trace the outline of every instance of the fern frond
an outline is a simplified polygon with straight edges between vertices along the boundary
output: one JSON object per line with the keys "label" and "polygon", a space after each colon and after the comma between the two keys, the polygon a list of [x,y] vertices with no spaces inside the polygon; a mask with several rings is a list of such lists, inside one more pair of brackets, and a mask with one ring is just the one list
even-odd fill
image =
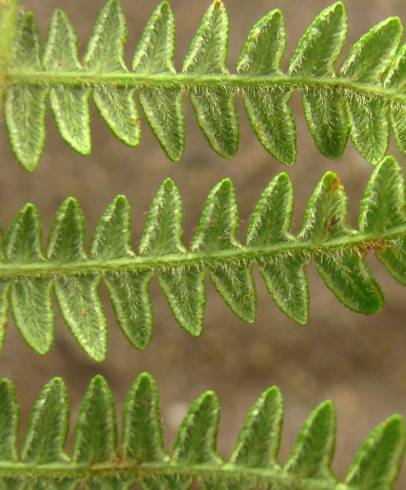
{"label": "fern frond", "polygon": [[93,379],[81,404],[75,430],[72,456],[66,455],[65,448],[69,418],[69,406],[65,384],[60,378],[54,378],[43,388],[32,410],[27,432],[21,451],[17,450],[19,426],[19,409],[13,384],[7,379],[0,381],[0,487],[5,490],[14,490],[20,488],[59,490],[76,490],[81,483],[86,490],[130,490],[136,484],[144,490],[189,490],[195,481],[203,490],[254,490],[258,488],[303,490],[393,490],[403,461],[406,439],[405,425],[402,417],[394,415],[375,428],[361,446],[343,483],[338,482],[331,468],[335,449],[336,417],[334,405],[329,400],[316,407],[304,423],[288,460],[283,465],[278,458],[284,412],[283,396],[277,387],[270,388],[259,397],[248,413],[229,461],[224,461],[216,449],[220,414],[219,400],[214,392],[207,391],[192,403],[181,425],[171,454],[167,453],[164,443],[158,391],[154,379],[144,372],[135,381],[124,404],[121,436],[117,435],[116,413],[112,394],[105,379],[99,375]]}
{"label": "fern frond", "polygon": [[295,237],[291,231],[293,196],[292,184],[287,174],[281,173],[268,184],[251,216],[245,246],[237,240],[239,220],[236,198],[232,182],[225,178],[210,192],[193,240],[187,249],[182,240],[182,204],[179,191],[172,180],[166,179],[152,202],[137,254],[131,248],[130,207],[127,198],[119,195],[106,210],[97,225],[88,251],[85,246],[85,220],[78,202],[69,197],[58,210],[51,229],[46,252],[44,248],[39,213],[35,205],[27,204],[17,215],[0,247],[0,337],[3,341],[10,305],[22,336],[37,353],[44,354],[50,349],[55,335],[51,295],[54,290],[65,321],[85,352],[97,361],[105,359],[107,347],[107,329],[104,311],[97,291],[101,282],[107,287],[119,325],[131,343],[138,349],[144,349],[150,344],[153,331],[153,316],[148,287],[153,277],[157,278],[177,322],[191,335],[198,336],[202,333],[205,305],[205,276],[209,278],[231,311],[245,322],[254,323],[256,315],[256,291],[251,268],[256,264],[274,301],[281,311],[296,322],[306,324],[309,312],[309,294],[305,268],[313,259],[321,277],[332,292],[346,307],[363,314],[372,314],[382,309],[384,302],[383,295],[365,260],[369,254],[375,254],[394,278],[401,284],[406,284],[406,207],[404,179],[399,165],[393,157],[386,157],[374,170],[362,201],[358,230],[351,229],[347,220],[347,198],[337,175],[331,172],[325,174],[309,200],[300,232]]}
{"label": "fern frond", "polygon": [[12,146],[18,159],[26,169],[33,170],[39,162],[44,145],[46,101],[48,97],[61,135],[74,150],[87,155],[91,150],[89,100],[91,96],[110,129],[126,144],[136,147],[141,139],[140,119],[134,96],[136,92],[148,122],[168,157],[178,162],[184,153],[185,135],[182,95],[189,94],[200,126],[212,148],[224,158],[231,158],[238,150],[239,124],[235,106],[235,95],[241,95],[252,127],[263,146],[274,158],[290,166],[296,161],[296,129],[289,102],[294,91],[301,92],[307,122],[317,148],[330,158],[340,159],[350,136],[357,150],[372,164],[377,164],[387,153],[391,126],[400,150],[406,154],[406,45],[400,48],[403,29],[400,18],[392,17],[375,26],[355,43],[339,71],[336,66],[346,40],[347,18],[344,3],[338,2],[323,10],[305,32],[290,62],[288,73],[282,73],[280,66],[287,39],[283,15],[280,10],[273,10],[254,25],[243,48],[234,75],[227,69],[228,19],[226,8],[221,1],[214,1],[204,16],[180,72],[176,72],[173,61],[175,45],[175,20],[168,1],[164,0],[153,13],[137,47],[130,71],[124,63],[124,46],[127,32],[124,12],[118,0],[108,0],[97,21],[83,60],[79,59],[76,32],[65,14],[57,9],[52,19],[43,54],[33,13],[25,12],[16,20],[17,0],[3,0],[12,10],[0,5],[0,91],[5,93],[5,115]]}

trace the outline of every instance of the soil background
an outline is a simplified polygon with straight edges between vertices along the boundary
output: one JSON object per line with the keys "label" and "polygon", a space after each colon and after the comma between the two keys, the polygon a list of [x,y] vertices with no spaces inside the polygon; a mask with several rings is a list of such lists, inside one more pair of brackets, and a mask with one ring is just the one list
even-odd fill
{"label": "soil background", "polygon": [[[286,458],[304,418],[317,403],[327,398],[334,400],[338,415],[336,471],[342,477],[361,441],[373,426],[395,412],[406,416],[406,360],[405,289],[396,283],[375,259],[370,262],[388,300],[383,312],[370,317],[354,314],[339,304],[310,266],[308,270],[311,284],[311,315],[308,327],[301,327],[284,317],[274,305],[257,273],[258,301],[258,318],[253,326],[247,326],[233,316],[209,283],[204,334],[198,339],[190,338],[175,322],[155,280],[151,288],[155,317],[155,332],[152,346],[144,352],[138,352],[130,346],[114,320],[110,303],[103,288],[101,292],[109,322],[109,351],[107,360],[97,366],[82,353],[57,312],[56,345],[45,358],[38,357],[23,343],[11,318],[4,351],[0,354],[0,375],[11,377],[16,383],[25,427],[29,411],[41,386],[53,376],[62,376],[68,384],[73,420],[89,379],[98,372],[107,378],[120,408],[132,381],[143,370],[151,372],[159,383],[163,416],[169,449],[188,404],[204,390],[210,388],[218,391],[223,409],[219,446],[225,456],[229,454],[246,411],[263,390],[275,383],[283,390],[286,403],[286,418],[281,459]],[[134,244],[138,244],[149,205],[164,178],[172,176],[182,192],[185,210],[185,243],[191,239],[209,189],[225,176],[231,177],[236,187],[241,220],[241,239],[245,233],[248,219],[261,192],[273,176],[285,169],[262,149],[249,126],[240,100],[241,138],[239,154],[231,161],[225,161],[212,152],[198,127],[189,102],[185,99],[187,123],[187,149],[182,164],[173,164],[167,160],[144,120],[142,144],[136,149],[128,148],[112,136],[99,115],[92,107],[93,153],[87,158],[79,156],[64,144],[56,129],[53,116],[49,113],[47,143],[42,161],[36,173],[28,174],[16,163],[1,125],[0,219],[6,230],[19,208],[29,201],[39,205],[46,237],[55,211],[65,197],[73,196],[79,199],[86,216],[90,236],[98,218],[117,193],[127,194],[133,207]],[[372,168],[349,146],[341,162],[331,162],[317,152],[306,125],[299,96],[292,101],[298,127],[298,160],[296,166],[287,170],[293,181],[296,194],[295,229],[299,227],[306,201],[322,175],[330,169],[338,173],[350,197],[351,221],[355,226],[359,203]],[[225,0],[230,16],[230,43],[229,66],[233,68],[251,25],[271,9],[279,7],[285,12],[289,41],[284,67],[302,33],[317,13],[330,2],[319,0]],[[23,0],[22,4],[36,13],[44,40],[52,11],[57,7],[64,9],[78,30],[82,53],[103,0]],[[348,0],[347,4],[349,17],[349,45],[374,24],[391,15],[399,15],[406,22],[406,3],[402,0]],[[205,0],[172,0],[177,23],[177,65],[178,69],[209,1]],[[130,60],[145,23],[157,2],[148,0],[123,0],[129,27],[127,56]],[[391,151],[405,165],[406,160],[392,145]],[[397,488],[406,488],[406,472]]]}

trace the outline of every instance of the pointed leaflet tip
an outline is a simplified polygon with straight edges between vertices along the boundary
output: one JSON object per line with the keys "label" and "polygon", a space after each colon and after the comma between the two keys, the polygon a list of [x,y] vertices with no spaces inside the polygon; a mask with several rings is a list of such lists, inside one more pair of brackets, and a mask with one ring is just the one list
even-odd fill
{"label": "pointed leaflet tip", "polygon": [[139,463],[160,462],[164,461],[168,459],[165,452],[159,402],[159,395],[155,379],[148,373],[145,372],[138,376],[129,392],[124,406],[123,415],[123,428],[122,447],[124,456]]}
{"label": "pointed leaflet tip", "polygon": [[109,0],[101,10],[93,30],[84,59],[84,65],[89,69],[97,71],[106,71],[110,72],[117,71],[126,71],[124,59],[124,47],[127,35],[127,28],[124,13],[119,0]]}
{"label": "pointed leaflet tip", "polygon": [[391,155],[387,155],[382,161],[377,164],[375,168],[373,173],[378,173],[380,168],[386,167],[390,168],[391,167],[394,169],[401,171],[402,169],[400,165],[397,161],[395,157]]}
{"label": "pointed leaflet tip", "polygon": [[405,218],[405,185],[402,170],[398,162],[392,156],[388,156],[376,166],[370,178],[360,206],[359,221],[359,227],[361,232],[372,233],[381,233],[387,229],[402,224]]}
{"label": "pointed leaflet tip", "polygon": [[399,17],[390,17],[374,26],[367,32],[355,43],[351,49],[348,57],[341,69],[341,75],[347,78],[366,83],[380,81],[380,78],[391,64],[396,53],[402,37],[403,29],[402,23]]}
{"label": "pointed leaflet tip", "polygon": [[72,261],[84,259],[86,256],[84,249],[85,225],[83,212],[77,199],[71,197],[67,197],[57,211],[50,232],[48,246],[48,256],[50,260],[65,260]]}
{"label": "pointed leaflet tip", "polygon": [[[91,392],[95,390],[101,390],[105,391],[106,390],[110,391],[110,389],[107,380],[102,375],[98,374],[99,375],[94,376],[91,380],[88,387],[88,392]],[[117,0],[110,0],[111,2],[115,2]]]}
{"label": "pointed leaflet tip", "polygon": [[178,189],[173,179],[169,177],[163,181],[163,183],[160,189],[163,189],[167,191],[176,190],[174,189],[178,190]]}
{"label": "pointed leaflet tip", "polygon": [[118,195],[106,209],[96,225],[91,246],[91,257],[96,258],[109,259],[129,257],[134,255],[131,246],[131,209],[130,204],[126,196],[122,195]]}
{"label": "pointed leaflet tip", "polygon": [[40,219],[39,210],[37,206],[35,204],[31,203],[26,203],[19,211],[16,219],[19,219],[27,217],[36,219]]}
{"label": "pointed leaflet tip", "polygon": [[112,203],[112,204],[114,207],[119,206],[125,207],[129,206],[129,201],[127,196],[123,194],[118,194],[114,199]]}
{"label": "pointed leaflet tip", "polygon": [[73,461],[82,463],[93,464],[112,460],[116,452],[117,432],[114,402],[112,394],[106,381],[102,376],[98,375],[91,380],[85,396],[81,404],[74,438]]}
{"label": "pointed leaflet tip", "polygon": [[406,434],[404,419],[398,415],[394,415],[376,427],[368,436],[357,453],[353,464],[349,469],[345,483],[350,487],[362,490],[368,490],[371,488],[378,490],[392,490],[393,487],[399,475],[405,452]]}
{"label": "pointed leaflet tip", "polygon": [[332,402],[328,400],[322,403],[314,409],[304,423],[298,437],[292,453],[285,466],[286,471],[301,478],[333,478],[331,472],[331,466],[335,450],[336,426],[336,415],[334,406]]}
{"label": "pointed leaflet tip", "polygon": [[139,247],[140,254],[145,255],[176,254],[185,252],[181,239],[182,235],[182,225],[183,213],[181,197],[179,190],[171,179],[166,179],[160,187],[150,207]]}
{"label": "pointed leaflet tip", "polygon": [[223,179],[213,188],[213,193],[220,192],[235,192],[235,188],[232,179],[227,177]]}
{"label": "pointed leaflet tip", "polygon": [[[134,383],[134,386],[143,391],[157,390],[157,384],[155,379],[150,373],[146,372],[142,372],[136,379]],[[161,3],[169,3],[165,0],[163,0],[165,1]]]}
{"label": "pointed leaflet tip", "polygon": [[61,462],[65,462],[68,459],[64,452],[64,447],[68,431],[68,407],[67,390],[64,381],[60,378],[53,378],[42,389],[35,403],[31,413],[27,434],[24,443],[21,455],[22,461],[39,465]]}
{"label": "pointed leaflet tip", "polygon": [[346,7],[344,3],[341,1],[340,1],[333,3],[333,4],[325,9],[325,11],[332,10],[339,10],[343,12],[347,11],[346,10]]}
{"label": "pointed leaflet tip", "polygon": [[34,205],[30,203],[24,206],[17,214],[10,227],[7,235],[6,254],[9,259],[23,262],[38,261],[43,261],[42,240],[42,227],[38,208]]}
{"label": "pointed leaflet tip", "polygon": [[284,411],[283,398],[279,388],[274,386],[265,391],[253,405],[245,419],[244,424],[238,436],[237,442],[230,459],[230,463],[243,467],[258,468],[271,468],[278,465],[278,457],[280,445]]}
{"label": "pointed leaflet tip", "polygon": [[289,74],[294,75],[330,76],[334,74],[334,65],[344,46],[347,32],[347,22],[346,13],[342,4],[338,3],[324,9],[313,21],[309,28],[305,32],[300,40],[289,65]]}
{"label": "pointed leaflet tip", "polygon": [[225,250],[237,246],[236,233],[238,226],[238,213],[234,185],[230,178],[225,178],[212,188],[209,194],[202,212],[198,227],[192,242],[191,247],[192,251],[197,252],[204,250]]}
{"label": "pointed leaflet tip", "polygon": [[252,28],[244,45],[237,64],[237,72],[249,74],[255,76],[278,74],[280,73],[280,69],[279,65],[285,49],[287,37],[285,27],[283,14],[281,10],[276,9],[271,11],[257,22]]}
{"label": "pointed leaflet tip", "polygon": [[190,464],[219,463],[220,459],[216,451],[217,434],[220,416],[220,404],[217,395],[212,391],[207,391],[193,402],[180,426],[174,447],[172,461],[178,463],[182,462]]}

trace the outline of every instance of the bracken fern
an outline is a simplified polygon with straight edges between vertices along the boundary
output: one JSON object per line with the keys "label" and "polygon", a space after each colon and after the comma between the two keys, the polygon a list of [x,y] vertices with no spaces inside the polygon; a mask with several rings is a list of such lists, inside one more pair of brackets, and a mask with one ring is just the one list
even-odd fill
{"label": "bracken fern", "polygon": [[122,434],[118,441],[115,407],[112,394],[105,380],[100,376],[93,379],[81,404],[74,435],[72,457],[66,456],[65,445],[68,430],[69,412],[66,389],[62,379],[56,378],[45,385],[33,407],[26,436],[20,452],[16,450],[19,417],[13,384],[7,380],[0,381],[0,487],[5,490],[28,488],[32,490],[75,490],[83,482],[86,490],[130,490],[137,482],[143,490],[188,490],[195,481],[202,490],[393,490],[404,455],[406,436],[404,422],[400,416],[392,416],[373,430],[361,446],[343,484],[338,482],[331,469],[335,449],[336,417],[333,404],[328,400],[316,407],[304,423],[291,454],[283,465],[278,458],[284,412],[283,399],[278,388],[273,387],[264,392],[249,411],[228,462],[223,461],[216,448],[221,406],[215,393],[209,390],[193,402],[180,427],[171,455],[165,450],[157,387],[152,377],[145,373],[139,376],[130,390],[123,409]]}
{"label": "bracken fern", "polygon": [[406,285],[406,204],[404,179],[400,167],[394,158],[388,157],[375,167],[361,204],[358,230],[351,229],[347,221],[347,198],[337,175],[331,172],[325,173],[309,201],[300,231],[295,237],[291,232],[293,193],[290,178],[284,173],[277,175],[266,188],[250,218],[246,242],[243,246],[236,238],[239,220],[234,187],[229,179],[222,180],[210,193],[194,237],[188,250],[182,240],[182,206],[180,194],[172,180],[166,179],[151,205],[137,254],[132,251],[130,225],[131,219],[128,199],[119,195],[107,209],[97,224],[88,253],[85,249],[85,219],[76,199],[68,198],[58,210],[51,229],[46,253],[44,252],[40,218],[36,207],[28,203],[18,214],[0,248],[0,313],[1,336],[3,340],[10,302],[18,326],[24,338],[33,349],[44,355],[49,350],[55,334],[50,290],[54,289],[64,318],[81,346],[94,360],[103,361],[107,347],[107,332],[105,314],[97,293],[101,279],[107,287],[120,327],[134,346],[142,350],[151,343],[153,318],[148,288],[152,278],[156,276],[177,321],[190,335],[200,335],[204,319],[206,273],[232,312],[248,323],[254,323],[256,312],[256,292],[251,271],[253,264],[257,265],[276,304],[287,316],[300,323],[307,323],[309,308],[308,285],[304,267],[313,259],[324,282],[344,305],[358,313],[373,314],[383,307],[383,295],[364,258],[374,252],[397,282]]}
{"label": "bracken fern", "polygon": [[261,143],[273,157],[290,166],[296,159],[296,128],[288,103],[294,90],[301,92],[308,125],[318,149],[330,158],[340,159],[350,136],[356,148],[372,165],[380,162],[387,152],[391,125],[400,151],[406,152],[406,45],[400,47],[403,28],[399,18],[391,17],[375,26],[355,43],[340,70],[336,72],[335,65],[344,47],[347,31],[347,19],[344,5],[340,1],[323,10],[304,34],[290,62],[287,75],[281,71],[280,64],[287,40],[283,15],[280,10],[273,10],[252,28],[237,64],[236,74],[230,74],[226,64],[228,36],[228,19],[225,7],[220,0],[215,0],[205,14],[180,72],[176,72],[173,60],[175,45],[175,22],[169,3],[165,0],[154,11],[136,50],[130,72],[123,61],[126,32],[125,16],[118,0],[109,0],[99,16],[83,60],[79,59],[78,44],[74,28],[62,11],[56,11],[52,19],[47,42],[42,51],[34,15],[29,12],[22,13],[17,23],[18,0],[3,0],[0,5],[0,92],[5,93],[5,115],[12,146],[19,161],[30,171],[38,165],[44,145],[46,102],[48,96],[62,137],[79,153],[88,154],[91,150],[89,99],[90,95],[112,131],[129,146],[136,146],[140,143],[141,127],[134,97],[136,91],[147,120],[168,157],[177,162],[184,153],[185,128],[182,101],[184,92],[190,96],[200,126],[213,149],[224,158],[231,158],[238,149],[239,125],[234,100],[237,94],[242,96],[251,124]]}

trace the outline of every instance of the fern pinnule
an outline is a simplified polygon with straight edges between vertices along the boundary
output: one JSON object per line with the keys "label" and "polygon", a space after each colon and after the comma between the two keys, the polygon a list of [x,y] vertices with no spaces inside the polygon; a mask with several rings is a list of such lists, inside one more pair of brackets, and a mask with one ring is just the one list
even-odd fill
{"label": "fern pinnule", "polygon": [[239,123],[235,105],[236,95],[241,94],[252,127],[263,146],[274,158],[290,166],[296,161],[296,128],[289,102],[295,90],[302,95],[305,116],[315,143],[320,152],[334,159],[341,158],[350,136],[358,151],[372,164],[377,164],[387,153],[391,126],[400,150],[406,152],[405,110],[406,48],[400,46],[403,30],[399,17],[390,17],[372,28],[354,44],[347,59],[338,71],[337,64],[347,37],[347,17],[344,4],[339,1],[324,9],[302,36],[285,74],[280,67],[287,40],[284,18],[280,9],[273,10],[254,25],[243,48],[233,74],[227,68],[228,30],[229,22],[225,4],[215,0],[205,13],[179,73],[174,67],[175,21],[169,2],[164,0],[154,11],[137,46],[130,71],[123,60],[127,31],[124,12],[118,0],[108,0],[97,20],[83,59],[79,58],[76,33],[66,15],[58,9],[53,15],[45,48],[42,52],[34,15],[24,11],[17,20],[18,0],[7,0],[8,7],[0,6],[0,90],[5,93],[5,116],[12,146],[18,159],[26,169],[33,170],[38,164],[44,147],[46,101],[48,97],[61,135],[73,149],[86,156],[91,150],[89,99],[93,101],[112,132],[127,145],[137,146],[141,139],[140,118],[134,96],[136,92],[147,121],[166,154],[173,161],[181,161],[185,146],[185,122],[183,112],[183,94],[189,95],[200,126],[210,145],[221,157],[230,158],[238,151]]}
{"label": "fern pinnule", "polygon": [[66,199],[57,212],[49,236],[47,250],[44,250],[39,212],[35,206],[28,204],[18,213],[0,247],[0,337],[3,341],[10,306],[23,339],[38,353],[45,354],[51,347],[54,337],[54,320],[51,297],[54,290],[64,319],[84,351],[98,362],[105,358],[108,344],[106,318],[98,292],[101,282],[106,285],[118,323],[129,341],[138,349],[145,349],[151,342],[153,331],[153,313],[149,290],[150,281],[156,277],[177,322],[191,335],[199,336],[203,329],[206,298],[205,277],[210,280],[231,311],[244,322],[253,323],[256,317],[256,291],[252,273],[253,265],[258,268],[277,307],[288,317],[301,324],[307,323],[309,312],[309,291],[305,267],[313,260],[319,274],[329,289],[346,307],[359,313],[372,314],[382,309],[384,304],[383,294],[366,261],[369,255],[375,254],[394,278],[401,284],[406,284],[406,217],[404,179],[399,165],[393,157],[387,157],[374,169],[361,204],[358,231],[348,224],[348,206],[345,191],[336,174],[329,172],[324,175],[308,202],[301,228],[297,235],[292,234],[293,191],[290,179],[286,173],[278,174],[267,186],[251,216],[245,245],[238,242],[239,215],[234,187],[230,179],[224,179],[210,192],[197,229],[189,247],[183,241],[183,211],[180,193],[172,179],[165,180],[151,204],[137,252],[131,246],[131,210],[126,196],[117,196],[98,222],[88,251],[85,245],[85,218],[78,202],[72,198]]}
{"label": "fern pinnule", "polygon": [[220,404],[215,392],[207,391],[193,402],[180,426],[172,452],[168,454],[165,448],[157,387],[151,375],[143,373],[135,381],[124,404],[121,435],[118,435],[114,399],[105,378],[98,376],[92,380],[81,404],[74,433],[72,457],[65,450],[69,419],[69,406],[65,384],[60,378],[55,378],[45,385],[33,407],[21,452],[17,450],[19,426],[18,407],[13,384],[7,379],[0,381],[0,487],[5,490],[14,490],[18,488],[74,490],[81,484],[88,490],[100,489],[131,490],[136,484],[144,490],[189,490],[195,481],[201,489],[253,490],[259,488],[273,488],[295,490],[363,490],[367,489],[393,490],[403,461],[406,438],[405,426],[402,417],[394,415],[375,428],[362,445],[343,483],[339,483],[331,468],[335,449],[336,427],[336,414],[332,402],[326,401],[317,406],[305,421],[290,456],[284,464],[279,461],[279,449],[284,413],[283,397],[277,386],[266,390],[249,410],[229,461],[225,461],[216,450],[220,417]]}

